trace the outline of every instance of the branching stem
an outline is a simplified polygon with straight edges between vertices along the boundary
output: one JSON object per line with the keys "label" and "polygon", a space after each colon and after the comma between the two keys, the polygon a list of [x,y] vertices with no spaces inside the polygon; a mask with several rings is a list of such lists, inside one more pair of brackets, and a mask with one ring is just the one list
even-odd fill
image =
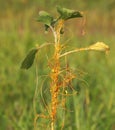
{"label": "branching stem", "polygon": [[82,48],[78,49],[77,47],[77,49],[67,52],[61,55],[60,54],[60,58],[64,56],[69,55],[69,54],[81,51],[87,51],[92,49],[88,48]]}
{"label": "branching stem", "polygon": [[57,43],[57,35],[55,30],[51,25],[50,28],[54,36],[54,42]]}

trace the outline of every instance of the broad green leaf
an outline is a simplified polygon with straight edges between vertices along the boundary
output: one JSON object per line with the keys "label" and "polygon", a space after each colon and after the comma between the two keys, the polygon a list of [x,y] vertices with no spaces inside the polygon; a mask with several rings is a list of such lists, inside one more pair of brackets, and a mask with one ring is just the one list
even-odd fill
{"label": "broad green leaf", "polygon": [[48,13],[44,11],[40,11],[39,14],[38,19],[37,17],[37,21],[49,26],[51,25],[53,21],[53,17]]}
{"label": "broad green leaf", "polygon": [[65,8],[63,8],[59,6],[57,6],[57,10],[60,15],[60,18],[66,20],[73,18],[83,17],[83,13],[79,12],[81,11],[72,10]]}
{"label": "broad green leaf", "polygon": [[23,61],[21,65],[21,68],[24,69],[29,69],[32,65],[34,61],[35,57],[36,52],[37,54],[38,49],[32,49],[27,55]]}

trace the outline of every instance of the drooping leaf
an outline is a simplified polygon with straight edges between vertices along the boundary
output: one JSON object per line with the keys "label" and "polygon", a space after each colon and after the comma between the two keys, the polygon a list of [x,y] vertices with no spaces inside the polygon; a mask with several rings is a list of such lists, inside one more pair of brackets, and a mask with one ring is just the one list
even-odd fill
{"label": "drooping leaf", "polygon": [[35,48],[31,50],[27,55],[23,61],[21,65],[21,69],[29,69],[32,65],[34,61],[35,57],[36,52],[37,54],[38,49],[35,49]]}
{"label": "drooping leaf", "polygon": [[51,25],[53,21],[53,17],[48,13],[44,11],[40,11],[38,16],[37,21],[42,23],[48,26],[50,26]]}
{"label": "drooping leaf", "polygon": [[102,51],[109,51],[110,50],[109,46],[102,42],[97,42],[94,44],[89,46],[89,49],[93,50]]}
{"label": "drooping leaf", "polygon": [[60,18],[66,20],[73,18],[76,18],[83,17],[83,13],[79,11],[67,9],[68,8],[63,8],[59,6],[57,6],[57,10],[60,15]]}

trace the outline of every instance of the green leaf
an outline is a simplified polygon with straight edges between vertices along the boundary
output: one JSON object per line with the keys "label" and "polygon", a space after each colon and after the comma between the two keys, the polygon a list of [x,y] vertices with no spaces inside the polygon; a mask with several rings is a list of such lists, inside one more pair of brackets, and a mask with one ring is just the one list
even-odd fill
{"label": "green leaf", "polygon": [[46,33],[47,32],[49,28],[49,26],[45,24],[44,26],[45,28]]}
{"label": "green leaf", "polygon": [[53,17],[48,13],[44,11],[40,11],[39,14],[38,19],[37,17],[37,21],[45,24],[46,25],[50,26],[51,25],[53,21]]}
{"label": "green leaf", "polygon": [[83,17],[83,13],[79,12],[81,11],[72,10],[65,8],[63,8],[59,6],[57,6],[57,10],[60,15],[60,18],[66,20],[73,18],[76,18]]}
{"label": "green leaf", "polygon": [[23,61],[21,65],[21,69],[29,69],[32,65],[34,61],[35,57],[36,52],[37,54],[38,49],[32,49],[27,55]]}

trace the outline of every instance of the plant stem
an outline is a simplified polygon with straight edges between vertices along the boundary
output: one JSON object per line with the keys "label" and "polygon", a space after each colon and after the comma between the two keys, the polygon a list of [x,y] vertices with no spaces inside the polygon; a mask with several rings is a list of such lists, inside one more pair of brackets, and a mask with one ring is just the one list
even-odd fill
{"label": "plant stem", "polygon": [[60,31],[63,25],[63,21],[61,20],[60,20],[57,25],[57,28],[55,29],[51,27],[50,27],[53,33],[54,37],[55,44],[53,45],[55,45],[55,49],[53,57],[53,63],[51,69],[51,81],[52,79],[51,84],[50,90],[51,94],[51,130],[54,130],[55,125],[55,121],[57,113],[58,98],[59,88],[60,88],[59,84],[59,80],[60,64],[60,59],[59,61],[60,57],[60,48],[61,50],[60,45]]}
{"label": "plant stem", "polygon": [[65,54],[60,55],[60,58],[64,56],[69,55],[69,54],[81,51],[87,51],[92,49],[88,48],[82,48],[78,49],[77,47],[77,49],[67,52],[63,53]]}

